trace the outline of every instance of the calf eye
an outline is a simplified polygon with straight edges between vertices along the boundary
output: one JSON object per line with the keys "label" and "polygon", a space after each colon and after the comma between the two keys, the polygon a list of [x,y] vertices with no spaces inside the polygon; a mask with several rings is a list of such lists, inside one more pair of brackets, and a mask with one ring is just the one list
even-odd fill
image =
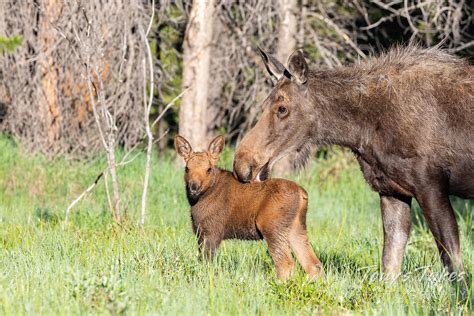
{"label": "calf eye", "polygon": [[210,174],[212,170],[212,168],[208,168],[207,173]]}
{"label": "calf eye", "polygon": [[188,173],[189,169],[186,165],[185,169],[185,173]]}

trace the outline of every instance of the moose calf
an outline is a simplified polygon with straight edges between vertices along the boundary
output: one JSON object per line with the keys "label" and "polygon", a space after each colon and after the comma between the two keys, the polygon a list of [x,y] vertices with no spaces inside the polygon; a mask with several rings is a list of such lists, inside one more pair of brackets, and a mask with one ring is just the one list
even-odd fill
{"label": "moose calf", "polygon": [[293,182],[282,179],[269,179],[262,182],[256,182],[244,184],[235,179],[231,172],[217,168],[216,163],[224,147],[224,136],[218,136],[210,144],[207,152],[194,152],[189,142],[181,136],[176,136],[175,141],[175,147],[178,154],[184,158],[186,165],[185,171],[186,193],[191,206],[192,228],[198,239],[201,251],[208,257],[212,256],[222,240],[227,239],[257,240],[266,239],[270,254],[276,266],[277,276],[280,280],[286,280],[292,273],[294,266],[290,247],[308,275],[312,277],[324,274],[321,263],[315,254],[308,240],[306,228],[306,217],[308,197],[304,189]]}

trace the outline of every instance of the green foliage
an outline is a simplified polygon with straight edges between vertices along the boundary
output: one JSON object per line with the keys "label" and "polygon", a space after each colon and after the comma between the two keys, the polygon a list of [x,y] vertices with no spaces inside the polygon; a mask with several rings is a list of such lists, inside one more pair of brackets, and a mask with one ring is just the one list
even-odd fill
{"label": "green foliage", "polygon": [[304,47],[304,51],[308,54],[309,59],[318,61],[319,60],[322,58],[321,52],[313,45],[309,45],[307,43]]}
{"label": "green foliage", "polygon": [[[162,92],[163,96],[163,102],[166,104],[170,102],[181,90],[182,72],[182,61],[181,50],[185,27],[178,23],[168,23],[166,21],[158,21],[159,26],[158,29],[160,41],[159,54],[158,58],[162,64],[162,66],[167,75],[165,79],[164,88]],[[174,5],[169,5],[166,9],[166,19],[172,20],[176,21],[182,19],[183,12]]]}
{"label": "green foliage", "polygon": [[18,46],[21,45],[22,41],[22,37],[19,35],[14,35],[16,36],[8,37],[0,36],[0,54],[4,52],[5,51],[11,53],[13,53]]}
{"label": "green foliage", "polygon": [[163,67],[167,72],[169,76],[166,82],[166,88],[163,92],[163,102],[166,104],[172,101],[181,89],[182,75],[182,58],[177,50],[173,47],[180,39],[180,32],[171,26],[164,26],[160,32],[161,40],[161,45],[159,53],[159,60],[163,63]]}
{"label": "green foliage", "polygon": [[[155,96],[158,106],[153,107],[151,113],[152,119],[155,119],[161,112],[165,105],[169,104],[182,90],[182,73],[183,69],[182,52],[182,43],[184,35],[185,25],[183,24],[183,13],[174,3],[166,6],[164,15],[157,15],[156,26],[156,41],[151,42],[152,53],[155,59],[160,61],[160,77],[157,83],[157,88],[155,91]],[[178,124],[178,110],[181,103],[181,99],[177,99],[173,107],[168,112],[157,126],[164,124],[165,128],[169,128],[176,131]],[[170,23],[171,20],[176,22]]]}
{"label": "green foliage", "polygon": [[[92,182],[105,165],[104,157],[88,163],[60,159],[48,160],[41,156],[28,156],[10,139],[0,137],[0,314],[128,314],[206,315],[213,314],[290,314],[345,313],[349,311],[366,314],[403,314],[470,313],[473,305],[465,306],[458,302],[454,288],[444,277],[436,278],[442,271],[434,242],[421,217],[414,221],[414,228],[407,251],[403,277],[395,283],[385,282],[378,278],[382,240],[382,234],[377,195],[369,190],[353,160],[341,165],[344,152],[333,152],[293,178],[309,192],[308,228],[310,240],[325,266],[326,279],[309,281],[300,267],[293,278],[284,284],[276,281],[274,267],[264,242],[224,241],[214,262],[207,263],[198,255],[196,241],[191,230],[189,207],[185,197],[182,168],[175,165],[173,152],[160,161],[154,156],[145,229],[142,233],[136,225],[138,219],[145,157],[141,155],[125,168],[119,169],[119,177],[128,211],[128,223],[121,229],[114,226],[108,208],[103,181],[73,209],[71,226],[62,227],[65,207]],[[460,226],[464,262],[470,278],[474,265],[472,202],[456,200],[455,205]],[[227,148],[221,163],[228,168],[232,165],[232,150]]]}

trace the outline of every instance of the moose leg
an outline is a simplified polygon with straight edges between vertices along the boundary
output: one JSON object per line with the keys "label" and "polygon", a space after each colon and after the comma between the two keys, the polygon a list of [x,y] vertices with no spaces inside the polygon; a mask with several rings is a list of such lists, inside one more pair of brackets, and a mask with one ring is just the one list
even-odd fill
{"label": "moose leg", "polygon": [[304,226],[300,224],[291,230],[289,237],[291,247],[295,254],[297,259],[300,263],[307,274],[312,278],[319,276],[324,276],[324,271],[322,265],[309,242],[306,230]]}
{"label": "moose leg", "polygon": [[384,271],[390,278],[396,278],[400,273],[405,249],[409,235],[411,226],[411,198],[387,196],[381,195],[380,198],[381,211],[382,215],[384,238],[384,242],[382,260]]}
{"label": "moose leg", "polygon": [[435,188],[429,188],[427,191],[420,194],[417,197],[418,202],[428,223],[430,229],[435,239],[443,264],[448,268],[449,272],[464,272],[463,263],[461,257],[459,234],[458,228],[454,213],[447,193]]}
{"label": "moose leg", "polygon": [[324,271],[321,263],[314,251],[308,239],[306,224],[306,216],[308,203],[307,194],[305,193],[300,202],[300,206],[296,217],[291,228],[289,235],[289,241],[292,249],[297,259],[300,263],[305,271],[310,277],[312,279],[318,276],[324,276]]}
{"label": "moose leg", "polygon": [[448,194],[439,189],[431,188],[416,197],[422,209],[431,231],[434,237],[443,263],[450,273],[449,278],[457,283],[460,288],[460,292],[462,300],[467,299],[467,284],[464,278],[464,269],[461,255],[459,235],[458,227]]}
{"label": "moose leg", "polygon": [[288,279],[291,275],[294,267],[294,263],[292,258],[288,240],[288,233],[285,231],[281,231],[278,226],[268,222],[262,225],[257,222],[257,227],[262,234],[268,246],[270,254],[275,264],[277,272],[277,276],[280,280],[284,281]]}
{"label": "moose leg", "polygon": [[222,240],[221,234],[213,233],[209,233],[205,231],[201,226],[195,229],[198,240],[199,249],[201,253],[206,259],[211,260],[214,256],[215,252],[219,246]]}
{"label": "moose leg", "polygon": [[294,267],[294,262],[291,255],[291,251],[289,246],[288,241],[283,240],[279,240],[278,236],[275,240],[275,236],[263,236],[267,242],[270,254],[275,264],[277,272],[277,276],[279,280],[285,281],[292,275]]}
{"label": "moose leg", "polygon": [[219,247],[220,241],[221,240],[209,239],[204,239],[201,245],[201,251],[204,256],[209,260],[212,260],[218,247]]}

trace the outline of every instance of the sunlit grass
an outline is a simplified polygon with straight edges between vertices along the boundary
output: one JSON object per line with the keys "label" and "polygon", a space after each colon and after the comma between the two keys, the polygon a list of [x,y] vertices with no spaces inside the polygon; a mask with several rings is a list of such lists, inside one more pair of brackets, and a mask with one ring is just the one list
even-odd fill
{"label": "sunlit grass", "polygon": [[[128,219],[125,227],[120,229],[112,224],[103,182],[72,211],[71,225],[63,226],[64,212],[68,204],[92,182],[105,165],[103,158],[88,163],[58,159],[50,161],[43,157],[26,155],[15,143],[5,137],[0,139],[0,314],[37,313],[50,314],[79,313],[143,313],[158,312],[162,314],[280,314],[287,313],[310,314],[317,312],[345,312],[396,314],[405,313],[463,312],[469,314],[472,307],[472,293],[465,304],[459,302],[455,289],[443,276],[435,245],[418,208],[414,211],[414,226],[408,247],[402,278],[393,284],[379,279],[382,232],[377,195],[368,188],[353,160],[341,165],[341,154],[334,154],[327,160],[317,162],[293,178],[308,191],[310,200],[308,219],[309,238],[324,264],[327,276],[324,280],[308,281],[300,268],[290,281],[283,283],[276,281],[274,268],[264,242],[225,241],[219,251],[216,260],[210,264],[200,259],[191,229],[189,208],[184,193],[183,173],[172,157],[159,161],[154,157],[145,229],[142,233],[137,226],[143,176],[144,157],[140,157],[118,172]],[[471,293],[474,259],[472,202],[455,199],[454,203],[460,225],[463,252]],[[232,153],[227,149],[222,165],[230,166]]]}

